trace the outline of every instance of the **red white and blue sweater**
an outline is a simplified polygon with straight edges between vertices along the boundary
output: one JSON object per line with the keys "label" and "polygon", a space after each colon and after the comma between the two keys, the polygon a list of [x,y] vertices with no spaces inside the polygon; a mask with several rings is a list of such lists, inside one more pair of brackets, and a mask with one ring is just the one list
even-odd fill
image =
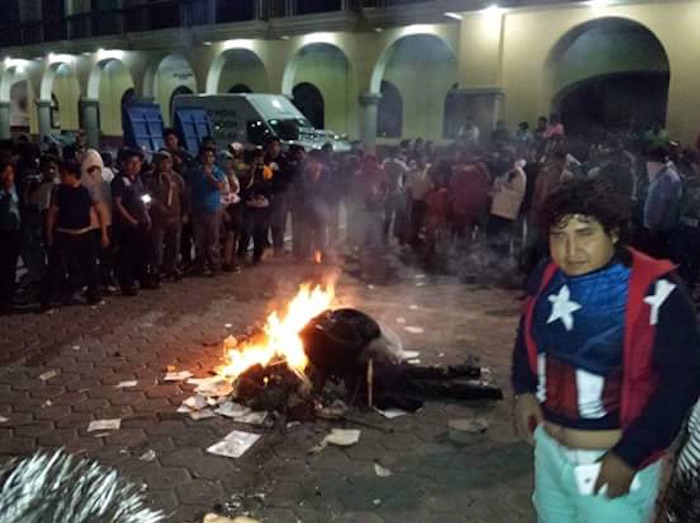
{"label": "red white and blue sweater", "polygon": [[522,318],[514,350],[512,379],[515,394],[535,393],[540,401],[545,419],[565,427],[586,430],[623,429],[623,437],[612,450],[633,468],[639,469],[655,461],[674,439],[687,413],[700,394],[700,336],[693,307],[673,273],[671,263],[651,259],[635,251],[621,251],[605,268],[582,276],[567,277],[551,262],[542,264],[530,278],[525,312]]}

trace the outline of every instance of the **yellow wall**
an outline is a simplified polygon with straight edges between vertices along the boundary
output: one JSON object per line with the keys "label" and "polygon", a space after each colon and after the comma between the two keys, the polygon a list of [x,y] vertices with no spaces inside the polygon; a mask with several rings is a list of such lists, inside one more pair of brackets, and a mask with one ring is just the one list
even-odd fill
{"label": "yellow wall", "polygon": [[78,102],[80,98],[80,87],[77,77],[68,69],[62,66],[58,68],[55,74],[52,91],[58,101],[60,114],[60,131],[71,131],[79,129]]}
{"label": "yellow wall", "polygon": [[231,87],[237,84],[246,84],[253,92],[268,92],[268,86],[267,75],[264,67],[260,60],[251,51],[243,50],[231,50],[226,53],[226,61],[222,69],[218,85],[218,92],[227,93]]}
{"label": "yellow wall", "polygon": [[347,59],[343,53],[336,48],[319,44],[305,48],[297,59],[295,72],[292,84],[295,86],[303,82],[308,82],[316,86],[320,91],[324,100],[325,122],[325,128],[340,133],[346,133],[356,129],[353,118],[357,116],[353,108],[357,103],[356,96],[357,88]]}
{"label": "yellow wall", "polygon": [[101,74],[99,89],[100,124],[102,133],[108,136],[121,136],[123,132],[122,128],[121,105],[121,101],[124,94],[128,89],[133,87],[133,82],[130,74],[123,62],[113,61],[107,64]]}
{"label": "yellow wall", "polygon": [[388,62],[383,79],[396,85],[401,94],[403,103],[403,138],[422,138],[437,140],[442,139],[444,107],[445,98],[452,85],[457,82],[457,61],[443,45],[426,36],[411,36],[398,42]]}
{"label": "yellow wall", "polygon": [[162,61],[157,71],[155,81],[155,101],[160,104],[165,125],[170,125],[170,102],[172,94],[178,87],[183,86],[189,88],[193,93],[197,93],[197,81],[191,66],[184,58],[173,55]]}

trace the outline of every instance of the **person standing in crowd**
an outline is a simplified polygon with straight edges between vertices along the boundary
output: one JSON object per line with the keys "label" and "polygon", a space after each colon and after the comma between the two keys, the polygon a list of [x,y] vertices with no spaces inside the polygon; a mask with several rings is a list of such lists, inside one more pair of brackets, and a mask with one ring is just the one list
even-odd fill
{"label": "person standing in crowd", "polygon": [[179,281],[182,276],[178,266],[178,259],[183,216],[187,209],[185,180],[173,169],[172,155],[167,150],[161,150],[155,155],[153,172],[145,180],[145,188],[151,199],[149,211],[152,222],[151,235],[151,262],[160,277],[168,281]]}
{"label": "person standing in crowd", "polygon": [[303,175],[306,159],[306,150],[301,146],[293,144],[290,148],[289,162],[287,166],[289,177],[289,207],[291,216],[292,230],[292,255],[296,261],[303,261],[304,257],[303,251],[304,221],[305,210],[304,199],[304,183]]}
{"label": "person standing in crowd", "polygon": [[118,281],[123,294],[127,296],[135,296],[137,292],[135,280],[139,282],[141,289],[153,289],[159,287],[150,275],[148,267],[149,237],[151,226],[151,221],[147,208],[147,203],[149,199],[146,195],[140,175],[142,164],[142,155],[138,150],[130,149],[122,153],[122,168],[119,176],[114,179],[111,185],[113,202],[114,218],[114,237],[118,245],[117,260]]}
{"label": "person standing in crowd", "polygon": [[93,231],[93,236],[98,256],[101,285],[108,287],[114,287],[113,270],[113,249],[111,244],[104,248],[100,247],[102,225],[105,225],[109,236],[112,237],[112,213],[111,190],[104,177],[104,167],[101,155],[95,149],[87,149],[83,155],[83,159],[81,163],[81,185],[87,189],[98,204],[99,213],[92,213],[90,225]]}
{"label": "person standing in crowd", "polygon": [[210,276],[216,276],[221,269],[220,244],[220,233],[222,218],[221,192],[225,189],[225,174],[216,164],[216,151],[213,147],[202,146],[199,153],[199,163],[189,171],[189,181],[191,189],[191,202],[193,229],[196,251],[195,272],[204,275],[208,266]]}
{"label": "person standing in crowd", "polygon": [[109,238],[106,219],[99,220],[99,230],[100,244],[96,245],[93,231],[94,216],[105,216],[104,203],[99,200],[95,192],[88,190],[81,182],[81,168],[77,163],[65,162],[60,167],[61,184],[55,190],[47,216],[47,242],[49,249],[47,277],[42,291],[41,302],[42,310],[49,310],[63,282],[66,269],[75,281],[75,275],[69,272],[73,267],[77,268],[87,288],[86,295],[89,303],[96,304],[101,300],[97,259],[97,249],[109,247]]}
{"label": "person standing in crowd", "polygon": [[663,453],[677,436],[684,418],[700,394],[700,337],[694,311],[668,260],[657,261],[626,246],[629,220],[629,203],[619,199],[604,180],[580,179],[560,186],[548,195],[541,209],[542,234],[548,238],[551,259],[545,259],[530,277],[525,308],[513,354],[513,388],[516,395],[514,413],[517,432],[535,444],[535,490],[532,498],[539,521],[546,523],[573,521],[585,523],[650,522],[659,488]]}
{"label": "person standing in crowd", "polygon": [[649,255],[658,258],[667,258],[671,255],[669,240],[677,224],[682,185],[680,178],[673,165],[669,162],[667,149],[657,147],[649,150],[646,155],[646,170],[649,182],[648,192],[644,202],[643,217],[642,244],[641,248]]}
{"label": "person standing in crowd", "polygon": [[454,239],[464,242],[468,242],[474,227],[479,223],[488,207],[488,192],[490,187],[489,174],[485,165],[474,158],[466,151],[462,150],[458,155],[458,163],[454,166],[452,176],[449,183],[449,193],[450,217]]}
{"label": "person standing in crowd", "polygon": [[495,179],[489,218],[486,231],[487,236],[492,247],[503,256],[509,256],[509,247],[514,238],[527,183],[527,178],[524,170],[525,160],[517,160],[505,174]]}
{"label": "person standing in crowd", "polygon": [[328,230],[330,218],[330,193],[332,189],[329,171],[324,162],[323,152],[318,151],[311,151],[306,160],[302,175],[303,227],[301,253],[303,259],[307,259],[319,252],[321,259],[326,259],[328,252]]}
{"label": "person standing in crowd", "polygon": [[267,236],[270,218],[270,203],[272,172],[269,166],[265,165],[264,151],[256,150],[251,153],[250,168],[239,179],[241,190],[241,198],[243,205],[243,228],[241,240],[239,247],[239,258],[246,259],[251,237],[253,241],[253,256],[252,263],[256,265],[262,262],[264,253],[268,245]]}
{"label": "person standing in crowd", "polygon": [[473,116],[469,115],[466,119],[465,122],[458,131],[458,136],[463,146],[469,148],[478,145],[480,140],[480,132],[479,128],[476,124]]}
{"label": "person standing in crowd", "polygon": [[624,144],[618,139],[611,139],[606,142],[601,151],[601,165],[590,170],[589,169],[588,176],[593,177],[599,176],[607,180],[613,189],[622,200],[631,200],[634,192],[634,173],[631,166],[629,157],[624,148]]}
{"label": "person standing in crowd", "polygon": [[353,215],[357,221],[357,236],[353,241],[352,248],[361,249],[365,247],[377,248],[381,245],[384,216],[385,202],[388,191],[388,180],[376,156],[372,154],[366,154],[363,159],[360,169],[354,176],[352,198],[354,211]]}
{"label": "person standing in crowd", "polygon": [[407,187],[410,198],[410,224],[411,222],[409,242],[415,247],[420,242],[420,233],[424,224],[427,208],[426,197],[432,186],[432,180],[430,179],[429,172],[430,167],[425,156],[421,155],[416,158],[415,164],[409,171],[407,175]]}
{"label": "person standing in crowd", "polygon": [[16,271],[20,248],[21,233],[20,228],[20,205],[19,198],[15,183],[15,173],[14,166],[7,160],[1,160],[0,165],[0,244],[3,248],[0,248],[0,313],[6,313],[12,311],[12,304],[15,292],[16,278]]}
{"label": "person standing in crowd", "polygon": [[166,151],[171,155],[173,166],[173,170],[184,177],[186,174],[188,169],[193,162],[191,157],[187,150],[181,147],[178,135],[173,128],[165,128],[163,131],[163,138]]}
{"label": "person standing in crowd", "polygon": [[563,123],[561,122],[558,114],[551,114],[547,127],[542,136],[545,141],[551,139],[555,137],[565,137],[565,129]]}
{"label": "person standing in crowd", "polygon": [[264,151],[264,161],[269,170],[272,174],[270,200],[270,222],[273,250],[275,256],[283,256],[285,252],[284,243],[289,205],[287,192],[289,183],[287,169],[287,161],[286,156],[282,154],[281,144],[278,138],[271,137],[266,140]]}
{"label": "person standing in crowd", "polygon": [[222,267],[225,272],[235,272],[240,271],[240,266],[236,263],[235,256],[237,244],[240,238],[242,223],[242,207],[240,201],[240,183],[236,173],[236,164],[237,160],[232,152],[226,151],[222,155],[222,161],[225,178],[225,187],[221,195],[222,206],[223,248],[223,262]]}
{"label": "person standing in crowd", "polygon": [[404,191],[405,181],[408,168],[404,160],[400,155],[400,151],[396,146],[390,150],[389,155],[382,164],[382,170],[384,171],[387,181],[387,192],[385,200],[384,215],[384,220],[382,234],[382,240],[385,245],[389,245],[390,237],[392,236],[402,241],[402,231],[405,221],[405,211],[406,203]]}

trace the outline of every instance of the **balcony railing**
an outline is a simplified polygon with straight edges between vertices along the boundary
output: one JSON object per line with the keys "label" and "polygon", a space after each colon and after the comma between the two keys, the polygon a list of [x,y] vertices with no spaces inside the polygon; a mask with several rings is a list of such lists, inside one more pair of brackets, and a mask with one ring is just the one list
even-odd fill
{"label": "balcony railing", "polygon": [[222,0],[158,0],[122,9],[104,10],[75,14],[59,20],[49,20],[12,24],[0,25],[0,47],[18,46],[63,40],[68,40],[181,27],[187,28],[197,26],[260,20],[331,12],[358,11],[364,8],[381,9],[418,3],[428,3],[435,0]]}

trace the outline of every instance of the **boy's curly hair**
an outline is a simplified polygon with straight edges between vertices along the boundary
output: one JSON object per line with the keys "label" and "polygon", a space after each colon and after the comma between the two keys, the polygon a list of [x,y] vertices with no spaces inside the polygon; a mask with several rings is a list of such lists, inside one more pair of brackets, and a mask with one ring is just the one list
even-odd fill
{"label": "boy's curly hair", "polygon": [[631,215],[631,201],[626,201],[619,196],[609,182],[600,178],[577,178],[556,187],[548,194],[541,208],[538,225],[544,237],[548,237],[551,230],[561,224],[564,218],[574,215],[581,215],[593,218],[601,223],[606,234],[617,233],[620,239],[619,245],[625,245],[629,239]]}

